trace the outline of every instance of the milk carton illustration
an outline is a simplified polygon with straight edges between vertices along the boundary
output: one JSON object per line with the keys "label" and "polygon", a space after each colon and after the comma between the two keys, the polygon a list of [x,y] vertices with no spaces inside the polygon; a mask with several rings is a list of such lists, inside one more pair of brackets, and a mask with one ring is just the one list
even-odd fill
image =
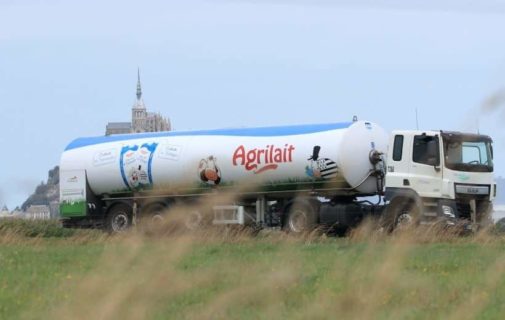
{"label": "milk carton illustration", "polygon": [[154,143],[149,144],[145,143],[141,145],[123,146],[120,156],[120,168],[123,181],[128,188],[132,190],[139,189],[144,189],[152,186],[153,182],[152,175],[152,164],[153,154],[158,144]]}

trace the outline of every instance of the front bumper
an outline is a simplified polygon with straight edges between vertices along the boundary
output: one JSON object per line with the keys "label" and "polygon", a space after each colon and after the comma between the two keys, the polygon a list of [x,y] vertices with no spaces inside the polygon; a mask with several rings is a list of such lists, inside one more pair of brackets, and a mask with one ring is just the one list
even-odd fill
{"label": "front bumper", "polygon": [[439,220],[445,221],[448,226],[458,226],[470,231],[474,231],[482,227],[489,226],[492,222],[492,203],[485,197],[459,197],[458,199],[452,200],[443,199],[438,201],[437,212],[437,219]]}

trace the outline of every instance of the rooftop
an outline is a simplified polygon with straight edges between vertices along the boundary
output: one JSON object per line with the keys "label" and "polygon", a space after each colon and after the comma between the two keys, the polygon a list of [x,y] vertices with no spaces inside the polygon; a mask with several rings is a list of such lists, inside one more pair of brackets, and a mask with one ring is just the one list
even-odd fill
{"label": "rooftop", "polygon": [[107,124],[107,128],[110,129],[131,129],[132,125],[131,126],[131,122],[110,122]]}

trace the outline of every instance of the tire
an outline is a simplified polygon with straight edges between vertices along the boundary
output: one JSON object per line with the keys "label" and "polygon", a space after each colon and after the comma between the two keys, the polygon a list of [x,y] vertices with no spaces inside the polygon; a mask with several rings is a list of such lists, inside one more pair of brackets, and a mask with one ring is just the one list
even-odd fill
{"label": "tire", "polygon": [[419,209],[416,204],[414,200],[405,198],[399,198],[392,201],[388,206],[385,213],[382,225],[387,232],[391,232],[395,230],[403,230],[418,224],[419,222]]}
{"label": "tire", "polygon": [[505,234],[505,218],[500,218],[496,223],[494,228],[496,233],[501,234]]}
{"label": "tire", "polygon": [[144,209],[141,210],[139,223],[142,229],[147,232],[154,232],[163,226],[166,222],[166,215],[167,207],[160,203],[156,203],[148,206]]}
{"label": "tire", "polygon": [[202,229],[206,226],[210,225],[209,221],[205,221],[208,220],[208,216],[206,217],[204,213],[197,209],[189,209],[185,214],[184,219],[183,217],[183,222],[185,230],[191,232],[197,231]]}
{"label": "tire", "polygon": [[304,202],[295,202],[290,206],[288,210],[288,215],[284,218],[283,229],[287,232],[293,234],[302,234],[312,232],[316,228],[317,224],[317,216],[314,207],[308,203]]}
{"label": "tire", "polygon": [[478,209],[479,214],[480,212],[480,216],[478,218],[478,223],[480,228],[488,228],[492,226],[494,224],[493,219],[493,206],[492,202],[484,202]]}
{"label": "tire", "polygon": [[132,224],[132,208],[125,204],[118,204],[110,209],[107,215],[105,223],[106,228],[109,233],[114,234],[122,233],[126,231],[131,228]]}

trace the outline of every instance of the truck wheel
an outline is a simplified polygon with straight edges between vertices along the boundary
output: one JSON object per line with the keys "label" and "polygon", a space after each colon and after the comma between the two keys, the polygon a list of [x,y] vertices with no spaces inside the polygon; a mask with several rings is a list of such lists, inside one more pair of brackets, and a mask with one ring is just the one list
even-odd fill
{"label": "truck wheel", "polygon": [[163,226],[166,220],[165,213],[167,209],[164,205],[159,203],[155,203],[146,207],[146,208],[141,211],[140,218],[140,222],[141,228],[145,231],[149,232],[153,232],[157,230],[162,226]]}
{"label": "truck wheel", "polygon": [[106,219],[106,226],[107,230],[111,233],[120,233],[124,232],[130,228],[132,224],[132,209],[128,206],[124,204],[120,204],[113,207],[109,212]]}
{"label": "truck wheel", "polygon": [[403,230],[408,228],[418,223],[419,221],[419,210],[416,205],[414,201],[409,199],[398,199],[393,201],[389,204],[385,214],[383,226],[386,230],[390,232],[394,230]]}
{"label": "truck wheel", "polygon": [[283,227],[286,232],[296,234],[300,234],[313,231],[317,224],[317,217],[312,206],[307,203],[300,202],[292,204],[289,209],[288,214],[284,221]]}
{"label": "truck wheel", "polygon": [[505,234],[505,218],[500,218],[496,223],[494,227],[495,232],[499,234]]}
{"label": "truck wheel", "polygon": [[480,212],[480,216],[478,218],[478,223],[481,229],[482,228],[488,228],[492,226],[493,224],[493,204],[490,202],[484,202],[478,209],[479,214]]}
{"label": "truck wheel", "polygon": [[195,209],[196,210],[190,210],[185,214],[184,221],[184,225],[187,231],[195,231],[201,229],[205,225],[204,216],[199,210]]}

